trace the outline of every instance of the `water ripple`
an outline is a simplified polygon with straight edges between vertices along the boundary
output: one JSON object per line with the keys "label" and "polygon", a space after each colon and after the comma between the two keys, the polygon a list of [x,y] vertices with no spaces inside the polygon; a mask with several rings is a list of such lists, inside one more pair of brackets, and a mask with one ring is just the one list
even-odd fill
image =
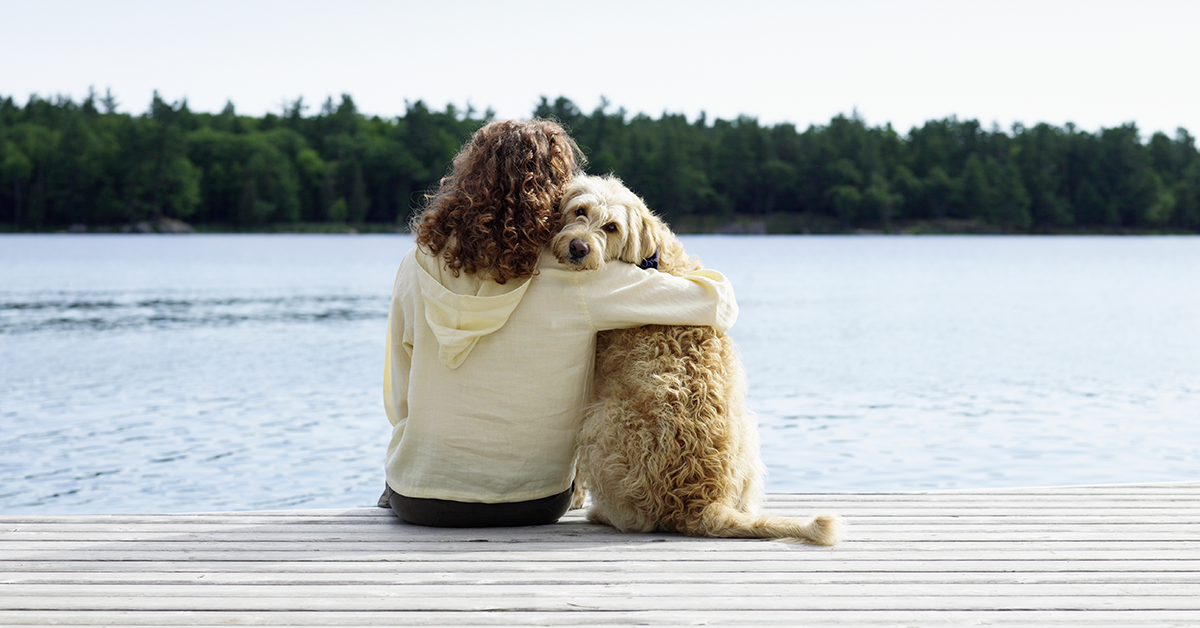
{"label": "water ripple", "polygon": [[0,300],[0,334],[22,334],[52,331],[95,331],[211,327],[226,327],[249,323],[299,323],[352,321],[387,319],[387,299],[379,296],[339,295],[307,295],[299,296],[199,298],[193,299],[158,298],[129,300],[73,298],[30,300]]}

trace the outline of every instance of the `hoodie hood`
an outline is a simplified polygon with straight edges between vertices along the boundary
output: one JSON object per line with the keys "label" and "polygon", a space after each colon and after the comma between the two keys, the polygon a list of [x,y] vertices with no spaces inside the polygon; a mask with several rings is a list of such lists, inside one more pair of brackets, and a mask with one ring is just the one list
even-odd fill
{"label": "hoodie hood", "polygon": [[[479,340],[503,327],[522,299],[530,283],[527,278],[517,286],[515,281],[504,284],[464,276],[456,277],[447,272],[438,272],[440,280],[424,267],[435,258],[424,257],[418,264],[420,290],[425,303],[425,317],[439,344],[439,360],[450,369],[456,369],[467,359]],[[450,283],[449,287],[441,282]]]}

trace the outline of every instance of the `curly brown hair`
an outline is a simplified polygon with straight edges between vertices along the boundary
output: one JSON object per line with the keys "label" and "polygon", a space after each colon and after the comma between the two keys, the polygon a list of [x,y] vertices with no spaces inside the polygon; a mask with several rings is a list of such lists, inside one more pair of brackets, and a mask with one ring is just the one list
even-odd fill
{"label": "curly brown hair", "polygon": [[559,124],[543,119],[528,121],[493,121],[478,130],[455,157],[449,174],[441,180],[437,192],[429,195],[424,208],[413,220],[412,227],[419,245],[433,255],[440,255],[455,277],[461,272],[485,275],[498,283],[534,275],[540,251],[548,244],[558,225],[557,210],[565,186],[579,171],[584,158],[575,142]]}

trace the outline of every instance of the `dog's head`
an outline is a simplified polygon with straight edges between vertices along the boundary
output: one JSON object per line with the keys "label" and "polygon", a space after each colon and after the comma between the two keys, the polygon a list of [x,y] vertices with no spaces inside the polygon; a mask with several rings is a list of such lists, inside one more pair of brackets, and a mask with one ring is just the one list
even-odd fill
{"label": "dog's head", "polygon": [[551,242],[551,250],[560,262],[575,270],[594,270],[602,267],[608,260],[617,260],[638,264],[666,248],[668,243],[676,240],[665,224],[649,210],[641,198],[624,186],[618,178],[611,176],[577,176],[567,187],[560,205],[561,229]]}

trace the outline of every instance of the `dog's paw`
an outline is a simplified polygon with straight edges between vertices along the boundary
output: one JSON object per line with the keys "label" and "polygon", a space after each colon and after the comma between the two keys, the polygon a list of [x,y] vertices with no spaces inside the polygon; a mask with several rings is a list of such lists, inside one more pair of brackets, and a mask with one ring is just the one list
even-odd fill
{"label": "dog's paw", "polygon": [[585,505],[587,494],[586,488],[585,490],[580,483],[576,483],[571,502],[570,507],[573,510],[583,508]]}

